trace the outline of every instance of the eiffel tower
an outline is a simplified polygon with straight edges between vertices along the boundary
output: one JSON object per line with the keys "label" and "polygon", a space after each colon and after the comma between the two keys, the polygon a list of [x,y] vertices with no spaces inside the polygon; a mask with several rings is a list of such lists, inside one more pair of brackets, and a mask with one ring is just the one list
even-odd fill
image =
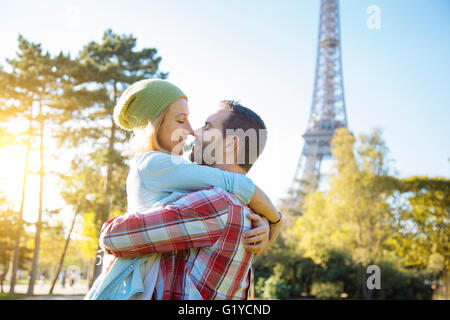
{"label": "eiffel tower", "polygon": [[297,184],[309,181],[313,183],[312,188],[317,188],[321,177],[321,168],[322,160],[331,156],[330,143],[336,128],[347,127],[347,118],[345,105],[342,68],[340,33],[339,0],[322,0],[320,10],[319,36],[317,50],[317,55],[314,86],[310,115],[306,132],[303,136],[304,144],[291,187],[292,191]]}

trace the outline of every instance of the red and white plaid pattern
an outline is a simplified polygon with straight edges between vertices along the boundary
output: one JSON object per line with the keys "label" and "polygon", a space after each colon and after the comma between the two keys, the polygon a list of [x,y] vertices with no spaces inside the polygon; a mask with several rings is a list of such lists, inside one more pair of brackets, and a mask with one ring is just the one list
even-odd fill
{"label": "red and white plaid pattern", "polygon": [[131,258],[156,253],[162,253],[160,267],[154,295],[155,299],[189,299],[191,290],[196,290],[203,299],[246,299],[249,285],[250,267],[254,256],[246,251],[241,241],[242,232],[250,229],[250,221],[245,217],[251,210],[238,201],[234,196],[219,188],[209,188],[185,195],[172,204],[143,213],[136,213],[110,219],[103,225],[100,240],[101,245],[105,250],[118,257]]}

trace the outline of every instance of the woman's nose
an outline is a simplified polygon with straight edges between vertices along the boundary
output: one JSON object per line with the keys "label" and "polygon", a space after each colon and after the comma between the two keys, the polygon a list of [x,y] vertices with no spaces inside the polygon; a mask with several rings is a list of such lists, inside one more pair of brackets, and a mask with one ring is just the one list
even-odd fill
{"label": "woman's nose", "polygon": [[194,131],[194,135],[196,138],[200,138],[201,137],[203,128],[198,128],[198,129]]}
{"label": "woman's nose", "polygon": [[188,131],[190,135],[194,135],[194,131],[191,126],[189,121],[187,121],[186,124],[187,124],[186,128]]}

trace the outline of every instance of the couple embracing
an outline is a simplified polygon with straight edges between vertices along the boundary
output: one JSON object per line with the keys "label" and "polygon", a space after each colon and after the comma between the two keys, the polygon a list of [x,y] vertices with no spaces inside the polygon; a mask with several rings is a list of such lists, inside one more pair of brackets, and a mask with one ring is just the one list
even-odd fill
{"label": "couple embracing", "polygon": [[[127,201],[127,214],[109,220],[102,226],[99,244],[108,257],[113,257],[109,264],[104,261],[102,272],[84,299],[103,300],[202,299],[247,299],[253,258],[267,248],[277,238],[281,223],[281,215],[265,194],[246,175],[254,162],[264,148],[267,132],[263,121],[256,113],[234,101],[222,101],[215,112],[206,119],[204,126],[194,132],[189,122],[188,98],[179,88],[166,80],[152,79],[136,82],[124,92],[114,110],[114,121],[123,129],[133,131],[129,149],[122,154],[130,158],[130,170],[126,181]],[[182,157],[185,140],[189,134],[196,137],[189,161]]]}

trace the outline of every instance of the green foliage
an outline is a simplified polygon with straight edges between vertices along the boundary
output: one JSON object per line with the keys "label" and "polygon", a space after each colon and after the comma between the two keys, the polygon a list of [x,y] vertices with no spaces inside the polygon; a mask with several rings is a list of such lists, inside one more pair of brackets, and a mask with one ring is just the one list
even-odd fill
{"label": "green foliage", "polygon": [[406,204],[400,211],[392,244],[394,249],[399,255],[405,259],[405,265],[415,267],[421,269],[431,269],[436,271],[441,274],[450,268],[450,180],[443,178],[412,177],[398,181],[399,191],[403,194]]}
{"label": "green foliage", "polygon": [[326,260],[327,252],[331,250],[348,251],[352,253],[353,260],[360,262],[369,263],[376,260],[381,253],[385,246],[385,241],[392,232],[392,216],[387,202],[392,192],[387,185],[382,185],[380,177],[387,173],[386,147],[380,137],[380,132],[375,130],[371,135],[360,137],[360,144],[355,156],[354,147],[356,140],[347,130],[342,128],[336,131],[333,141],[333,154],[336,159],[335,167],[337,171],[331,174],[330,189],[326,194],[316,191],[307,195],[304,200],[304,214],[298,218],[293,231],[299,241],[299,251],[319,264],[323,264]]}
{"label": "green foliage", "polygon": [[255,278],[255,295],[261,297],[264,291],[264,284],[260,282],[265,280],[276,274],[278,278],[286,280],[288,297],[300,297],[302,293],[309,292],[310,287],[314,278],[319,276],[320,266],[315,264],[311,259],[303,257],[297,253],[293,247],[287,244],[285,238],[280,236],[271,247],[256,258],[254,262]]}
{"label": "green foliage", "polygon": [[254,285],[255,295],[257,297],[262,297],[264,292],[264,286],[267,279],[262,277],[258,277]]}
{"label": "green foliage", "polygon": [[343,292],[343,283],[341,282],[314,282],[312,286],[311,293],[311,294],[319,299],[336,299],[340,297]]}
{"label": "green foliage", "polygon": [[39,257],[39,271],[42,272],[46,271],[50,274],[53,275],[56,270],[57,264],[55,263],[57,259],[62,251],[64,246],[65,238],[64,229],[61,217],[57,216],[49,222],[43,224]]}
{"label": "green foliage", "polygon": [[262,296],[265,299],[285,299],[289,298],[290,287],[289,286],[286,280],[285,280],[281,277],[282,276],[277,274],[271,276],[265,281]]}
{"label": "green foliage", "polygon": [[379,266],[381,271],[381,290],[372,290],[372,299],[431,299],[433,292],[430,285],[426,284],[426,280],[429,280],[431,276],[414,270],[408,270],[394,265],[388,262],[381,262]]}
{"label": "green foliage", "polygon": [[[9,271],[11,273],[10,267],[13,257],[14,246],[18,229],[18,213],[11,210],[9,205],[3,197],[0,200],[0,292],[3,293],[3,284]],[[29,263],[31,260],[32,250],[25,244],[21,241],[18,251],[18,262],[17,269],[28,270],[29,268]],[[25,232],[22,224],[22,236]],[[8,299],[5,295],[2,299]]]}
{"label": "green foliage", "polygon": [[9,207],[7,203],[5,198],[0,199],[1,203],[0,212],[0,266],[4,271],[3,273],[5,274],[8,268],[11,254],[14,244],[15,227],[16,227],[14,219],[15,217],[14,213]]}
{"label": "green foliage", "polygon": [[97,243],[99,235],[99,231],[96,226],[95,219],[95,212],[87,212],[81,217],[83,218],[82,225],[82,232],[83,240],[81,244],[81,251],[84,257],[88,259],[94,256],[97,250]]}
{"label": "green foliage", "polygon": [[[12,258],[12,253],[14,248],[15,238],[18,226],[17,222],[18,218],[18,214],[12,209],[12,205],[8,203],[5,197],[0,197],[0,271],[4,276],[8,272],[10,263]],[[22,269],[27,269],[27,265],[31,258],[30,256],[31,250],[22,244],[19,250],[19,263],[18,267]],[[24,233],[24,229],[22,226],[22,234]]]}
{"label": "green foliage", "polygon": [[[380,130],[373,130],[369,135],[362,135],[357,139],[345,129],[338,129],[332,143],[336,169],[330,176],[330,188],[327,192],[297,190],[290,193],[301,196],[301,208],[294,208],[293,214],[288,214],[288,229],[282,231],[282,239],[255,261],[255,271],[259,293],[263,294],[266,282],[257,279],[272,279],[272,283],[280,283],[284,278],[290,289],[290,297],[339,298],[343,292],[351,299],[430,299],[433,293],[429,281],[447,273],[449,260],[449,180],[444,178],[415,177],[404,179],[398,179],[389,175],[391,170],[387,156],[388,150],[381,136]],[[377,264],[381,267],[382,290],[369,290],[366,285],[368,265]]]}
{"label": "green foliage", "polygon": [[[344,252],[334,251],[330,251],[327,255],[327,260],[324,267],[320,268],[320,271],[317,283],[332,283],[342,285],[340,293],[346,293],[353,298],[360,297],[360,285],[359,287],[360,280],[361,266],[359,266],[352,260],[351,255]],[[338,298],[337,296],[333,298]]]}

